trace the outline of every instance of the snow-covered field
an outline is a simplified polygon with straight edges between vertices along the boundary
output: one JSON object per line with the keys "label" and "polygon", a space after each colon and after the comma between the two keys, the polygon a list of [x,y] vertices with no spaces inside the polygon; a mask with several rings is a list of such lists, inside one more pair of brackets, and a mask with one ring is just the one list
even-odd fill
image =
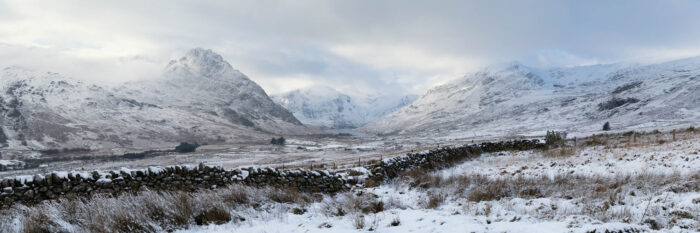
{"label": "snow-covered field", "polygon": [[[486,153],[480,157],[443,170],[432,171],[416,170],[405,173],[401,178],[373,187],[369,183],[335,195],[302,193],[292,190],[234,185],[228,188],[200,191],[192,194],[147,192],[137,195],[124,195],[117,198],[101,197],[79,201],[69,199],[0,211],[0,231],[17,232],[34,225],[54,231],[90,232],[98,229],[155,232],[172,231],[185,233],[206,232],[488,232],[594,232],[617,231],[628,232],[700,232],[700,134],[696,132],[679,132],[675,139],[669,134],[650,134],[637,137],[598,137],[595,144],[580,140],[577,146],[569,145],[563,154],[559,150]],[[349,169],[342,175],[364,177],[368,171],[364,169]]]}
{"label": "snow-covered field", "polygon": [[[146,168],[152,166],[187,165],[195,165],[202,163],[212,166],[219,166],[229,169],[240,167],[258,166],[283,167],[307,167],[311,166],[328,168],[333,167],[356,166],[358,159],[362,161],[384,157],[388,157],[403,154],[416,147],[433,146],[433,142],[420,139],[395,141],[372,137],[309,137],[298,136],[287,138],[286,145],[282,146],[271,145],[267,142],[259,144],[246,143],[205,145],[198,148],[196,152],[183,154],[173,153],[139,159],[125,159],[103,160],[106,155],[102,154],[91,154],[93,159],[67,159],[52,161],[53,158],[76,156],[82,156],[78,154],[65,154],[42,156],[37,152],[36,158],[41,158],[46,160],[40,167],[26,168],[16,168],[5,171],[0,170],[0,178],[21,175],[30,175],[55,171],[88,170],[118,170],[122,167],[133,168]],[[0,164],[14,164],[22,161],[11,160],[14,157],[3,154],[0,157]],[[118,155],[124,152],[119,151]]]}
{"label": "snow-covered field", "polygon": [[[180,232],[229,232],[233,230],[247,232],[360,232],[368,231],[385,232],[586,232],[611,230],[685,232],[695,232],[700,230],[700,143],[695,136],[687,139],[658,144],[650,144],[619,147],[599,146],[582,147],[571,155],[550,157],[543,153],[530,151],[487,154],[475,160],[466,162],[456,167],[403,179],[373,188],[355,190],[353,196],[366,202],[382,201],[384,210],[377,213],[349,213],[339,217],[334,211],[353,202],[346,197],[326,197],[323,201],[305,206],[308,212],[298,215],[276,209],[245,222],[195,227]],[[475,192],[483,195],[498,193],[493,196],[478,196]]]}

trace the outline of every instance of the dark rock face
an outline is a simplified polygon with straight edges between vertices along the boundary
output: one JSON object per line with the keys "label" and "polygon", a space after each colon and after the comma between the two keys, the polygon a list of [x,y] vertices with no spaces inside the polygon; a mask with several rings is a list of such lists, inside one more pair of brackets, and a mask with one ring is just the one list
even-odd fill
{"label": "dark rock face", "polygon": [[635,98],[624,98],[626,99],[620,98],[615,97],[611,99],[598,105],[600,111],[609,110],[622,106],[626,104],[636,103],[640,101],[639,100]]}
{"label": "dark rock face", "polygon": [[619,94],[626,91],[639,87],[644,82],[639,81],[635,81],[621,86],[619,86],[613,90],[612,94]]}
{"label": "dark rock face", "polygon": [[238,124],[250,127],[254,127],[255,125],[253,122],[244,117],[239,115],[236,111],[233,110],[228,108],[224,108],[223,110],[223,114],[231,123]]}

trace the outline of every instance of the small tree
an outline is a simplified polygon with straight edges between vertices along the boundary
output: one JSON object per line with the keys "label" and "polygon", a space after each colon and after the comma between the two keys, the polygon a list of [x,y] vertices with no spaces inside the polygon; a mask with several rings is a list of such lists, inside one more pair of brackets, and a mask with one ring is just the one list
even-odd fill
{"label": "small tree", "polygon": [[181,142],[180,145],[176,146],[175,149],[176,152],[184,153],[193,152],[197,149],[196,148],[200,146],[200,145],[196,143],[192,144],[184,142]]}
{"label": "small tree", "polygon": [[563,144],[566,139],[566,132],[548,131],[546,133],[545,140],[545,144],[549,147],[554,147],[563,145]]}
{"label": "small tree", "polygon": [[272,138],[270,142],[271,144],[276,145],[284,145],[286,141],[287,140],[283,137],[279,137],[281,138]]}
{"label": "small tree", "polygon": [[606,122],[603,126],[603,130],[605,131],[609,131],[611,129],[610,126],[609,122]]}
{"label": "small tree", "polygon": [[283,137],[281,137],[277,139],[278,145],[284,145],[286,143],[286,139]]}

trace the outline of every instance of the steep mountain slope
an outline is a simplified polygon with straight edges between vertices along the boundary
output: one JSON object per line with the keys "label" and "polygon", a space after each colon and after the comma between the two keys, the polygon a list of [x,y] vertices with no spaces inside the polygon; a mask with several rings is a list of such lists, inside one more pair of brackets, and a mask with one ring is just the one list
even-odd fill
{"label": "steep mountain slope", "polygon": [[269,134],[309,134],[317,131],[304,126],[286,110],[272,101],[259,86],[242,74],[235,70],[218,55],[209,50],[193,49],[184,57],[169,64],[163,76],[153,80],[131,83],[115,88],[108,88],[73,80],[54,73],[44,73],[16,67],[5,68],[0,75],[0,148],[17,150],[59,148],[88,148],[93,150],[115,148],[147,148],[169,146],[180,141],[214,142],[223,140],[252,141],[268,138]]}
{"label": "steep mountain slope", "polygon": [[287,110],[274,102],[261,87],[239,71],[235,69],[219,55],[209,50],[198,48],[189,51],[184,57],[170,62],[166,68],[163,76],[156,79],[130,83],[121,88],[114,90],[119,93],[139,96],[143,101],[174,108],[184,109],[188,111],[206,113],[224,118],[233,124],[242,125],[259,129],[268,132],[286,134],[302,134],[309,130]]}
{"label": "steep mountain slope", "polygon": [[604,122],[609,121],[615,129],[700,122],[700,58],[682,60],[652,65],[603,65],[543,70],[527,67],[516,63],[490,67],[447,84],[433,88],[410,105],[364,126],[361,130],[369,132],[387,134],[440,135],[448,137],[460,137],[510,135],[539,132],[551,129],[584,132],[591,132],[600,130]]}
{"label": "steep mountain slope", "polygon": [[352,97],[327,86],[313,86],[278,95],[272,97],[275,101],[289,110],[301,121],[307,124],[331,129],[354,128],[361,126],[368,122],[378,118],[396,110],[408,104],[418,97],[414,95],[400,96],[376,95],[377,96]]}

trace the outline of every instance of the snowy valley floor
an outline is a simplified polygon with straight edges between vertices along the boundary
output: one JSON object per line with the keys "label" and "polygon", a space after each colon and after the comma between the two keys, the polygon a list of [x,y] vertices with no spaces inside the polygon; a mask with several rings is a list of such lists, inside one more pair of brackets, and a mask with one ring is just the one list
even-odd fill
{"label": "snowy valley floor", "polygon": [[[700,141],[697,133],[680,134],[677,139],[626,141],[595,142],[585,146],[570,146],[563,150],[507,152],[484,154],[479,158],[439,171],[411,171],[400,178],[375,187],[357,187],[352,191],[332,195],[310,194],[272,188],[255,188],[237,185],[222,189],[201,191],[196,193],[146,192],[136,195],[123,195],[117,198],[99,197],[90,200],[64,199],[31,207],[18,206],[0,213],[0,232],[115,232],[368,232],[594,232],[617,231],[626,232],[700,232]],[[362,178],[367,176],[365,169],[346,170],[346,175]]]}

